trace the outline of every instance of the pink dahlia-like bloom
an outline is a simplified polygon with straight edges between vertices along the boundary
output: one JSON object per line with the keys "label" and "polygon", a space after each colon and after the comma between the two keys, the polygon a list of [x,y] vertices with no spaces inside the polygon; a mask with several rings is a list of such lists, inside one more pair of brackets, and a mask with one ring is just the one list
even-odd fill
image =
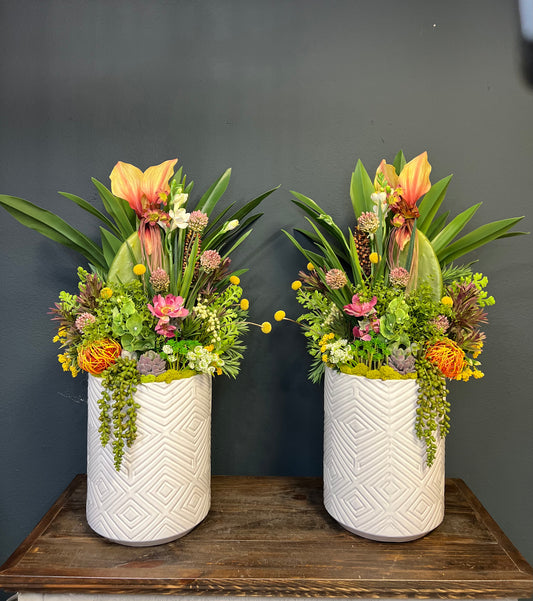
{"label": "pink dahlia-like bloom", "polygon": [[153,315],[161,319],[168,321],[168,318],[183,318],[187,316],[189,312],[186,308],[183,307],[184,299],[180,296],[175,296],[171,294],[166,295],[164,298],[158,294],[153,299],[153,305],[148,303],[148,308]]}
{"label": "pink dahlia-like bloom", "polygon": [[375,310],[374,309],[377,302],[377,298],[375,295],[369,302],[360,302],[358,293],[352,297],[352,303],[348,305],[344,306],[344,311],[349,315],[357,317],[363,317],[368,315]]}

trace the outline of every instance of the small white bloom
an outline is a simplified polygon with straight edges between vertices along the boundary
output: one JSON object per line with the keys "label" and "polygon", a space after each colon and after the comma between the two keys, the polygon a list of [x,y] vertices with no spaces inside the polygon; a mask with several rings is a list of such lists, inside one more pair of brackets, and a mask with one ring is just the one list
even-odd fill
{"label": "small white bloom", "polygon": [[224,227],[224,232],[230,231],[236,228],[239,224],[239,220],[235,219],[226,223]]}
{"label": "small white bloom", "polygon": [[166,354],[168,355],[172,355],[173,354],[173,350],[171,346],[169,345],[165,345],[162,347],[162,351]]}
{"label": "small white bloom", "polygon": [[168,211],[172,221],[170,225],[170,230],[174,230],[176,228],[184,229],[187,228],[190,216],[190,212],[188,214],[184,208],[178,208],[180,209]]}
{"label": "small white bloom", "polygon": [[173,207],[172,207],[174,211],[178,210],[186,204],[188,199],[188,194],[184,193],[177,193],[173,198]]}

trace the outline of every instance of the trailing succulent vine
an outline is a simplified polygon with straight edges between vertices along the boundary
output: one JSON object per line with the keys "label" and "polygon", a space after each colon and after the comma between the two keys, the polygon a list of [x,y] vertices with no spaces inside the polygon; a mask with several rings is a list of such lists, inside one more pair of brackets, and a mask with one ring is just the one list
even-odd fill
{"label": "trailing succulent vine", "polygon": [[136,362],[130,359],[120,357],[102,373],[103,392],[99,401],[100,415],[100,426],[99,430],[101,441],[104,448],[112,439],[112,445],[115,468],[119,472],[124,454],[124,447],[131,447],[137,435],[137,428],[136,424],[137,410],[141,406],[134,401],[134,395],[141,380],[141,376],[137,369]]}

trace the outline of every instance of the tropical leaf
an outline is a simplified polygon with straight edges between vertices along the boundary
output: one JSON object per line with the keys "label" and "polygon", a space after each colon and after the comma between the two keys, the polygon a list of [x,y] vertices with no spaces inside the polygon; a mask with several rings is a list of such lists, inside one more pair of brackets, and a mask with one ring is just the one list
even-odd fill
{"label": "tropical leaf", "polygon": [[120,239],[104,228],[100,227],[101,236],[102,242],[102,248],[104,256],[108,266],[109,267],[112,263],[116,255],[119,251],[123,243]]}
{"label": "tropical leaf", "polygon": [[449,216],[450,212],[446,210],[446,212],[434,218],[430,226],[425,233],[428,239],[432,240],[444,227]]}
{"label": "tropical leaf", "polygon": [[0,195],[0,203],[19,223],[36,231],[45,236],[78,252],[99,269],[106,269],[106,262],[103,252],[93,241],[55,214],[32,203],[23,199],[7,195]]}
{"label": "tropical leaf", "polygon": [[418,219],[418,229],[427,235],[428,230],[446,195],[447,189],[453,175],[449,175],[435,183],[425,195],[419,205],[419,211],[420,215]]}
{"label": "tropical leaf", "polygon": [[231,168],[229,168],[214,182],[202,197],[198,203],[195,209],[210,215],[219,200],[226,190],[230,180],[231,172]]}
{"label": "tropical leaf", "polygon": [[83,209],[99,219],[113,231],[117,236],[121,236],[121,232],[113,222],[104,214],[95,207],[88,202],[82,198],[73,194],[68,193],[64,192],[58,192],[63,196],[68,199],[74,202]]}
{"label": "tropical leaf", "polygon": [[447,247],[452,241],[463,229],[483,203],[479,203],[469,208],[458,215],[432,239],[431,243],[435,252],[437,255]]}
{"label": "tropical leaf", "polygon": [[479,227],[445,248],[437,255],[442,267],[454,261],[458,258],[486,244],[491,241],[504,236],[510,228],[524,218],[518,217],[496,221]]}
{"label": "tropical leaf", "polygon": [[112,194],[104,185],[94,178],[91,179],[97,189],[106,210],[113,219],[123,239],[126,240],[136,229],[136,218],[135,213],[126,201]]}
{"label": "tropical leaf", "polygon": [[358,160],[354,171],[351,178],[350,191],[350,195],[355,216],[357,218],[364,212],[372,210],[372,205],[371,196],[375,191],[373,183],[368,174],[361,161]]}
{"label": "tropical leaf", "polygon": [[407,163],[403,150],[400,150],[396,155],[392,163],[395,169],[397,174],[400,174],[406,163]]}

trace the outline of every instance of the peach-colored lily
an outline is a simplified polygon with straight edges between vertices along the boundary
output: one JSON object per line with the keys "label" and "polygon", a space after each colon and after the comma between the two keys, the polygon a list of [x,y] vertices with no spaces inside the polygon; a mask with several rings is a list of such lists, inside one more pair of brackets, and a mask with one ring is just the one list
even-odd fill
{"label": "peach-colored lily", "polygon": [[163,162],[159,165],[149,167],[144,173],[138,168],[128,163],[118,162],[113,169],[110,175],[111,183],[111,190],[113,194],[127,201],[140,220],[138,230],[143,256],[152,271],[162,267],[162,231],[159,224],[169,223],[170,218],[168,214],[160,208],[165,205],[170,188],[168,183],[173,174],[177,158]]}
{"label": "peach-colored lily", "polygon": [[[426,150],[410,161],[404,166],[399,175],[397,175],[394,166],[389,164],[382,160],[376,172],[374,184],[377,190],[380,186],[378,176],[381,172],[391,189],[388,199],[394,216],[392,222],[395,227],[392,234],[394,243],[389,246],[391,253],[397,247],[401,251],[405,248],[411,237],[413,226],[413,220],[419,216],[419,211],[415,203],[432,188],[429,177],[431,170],[431,166],[428,161]],[[390,256],[391,264],[395,264]]]}
{"label": "peach-colored lily", "polygon": [[429,176],[431,170],[431,166],[428,161],[426,150],[406,164],[398,177],[398,186],[402,189],[401,196],[409,208],[413,208],[419,198],[428,192],[431,187]]}
{"label": "peach-colored lily", "polygon": [[177,158],[163,162],[159,165],[149,167],[144,173],[138,168],[128,163],[118,162],[113,169],[110,175],[112,193],[126,200],[139,218],[143,218],[148,210],[160,208],[162,194],[168,194],[170,190],[168,182],[173,174]]}

